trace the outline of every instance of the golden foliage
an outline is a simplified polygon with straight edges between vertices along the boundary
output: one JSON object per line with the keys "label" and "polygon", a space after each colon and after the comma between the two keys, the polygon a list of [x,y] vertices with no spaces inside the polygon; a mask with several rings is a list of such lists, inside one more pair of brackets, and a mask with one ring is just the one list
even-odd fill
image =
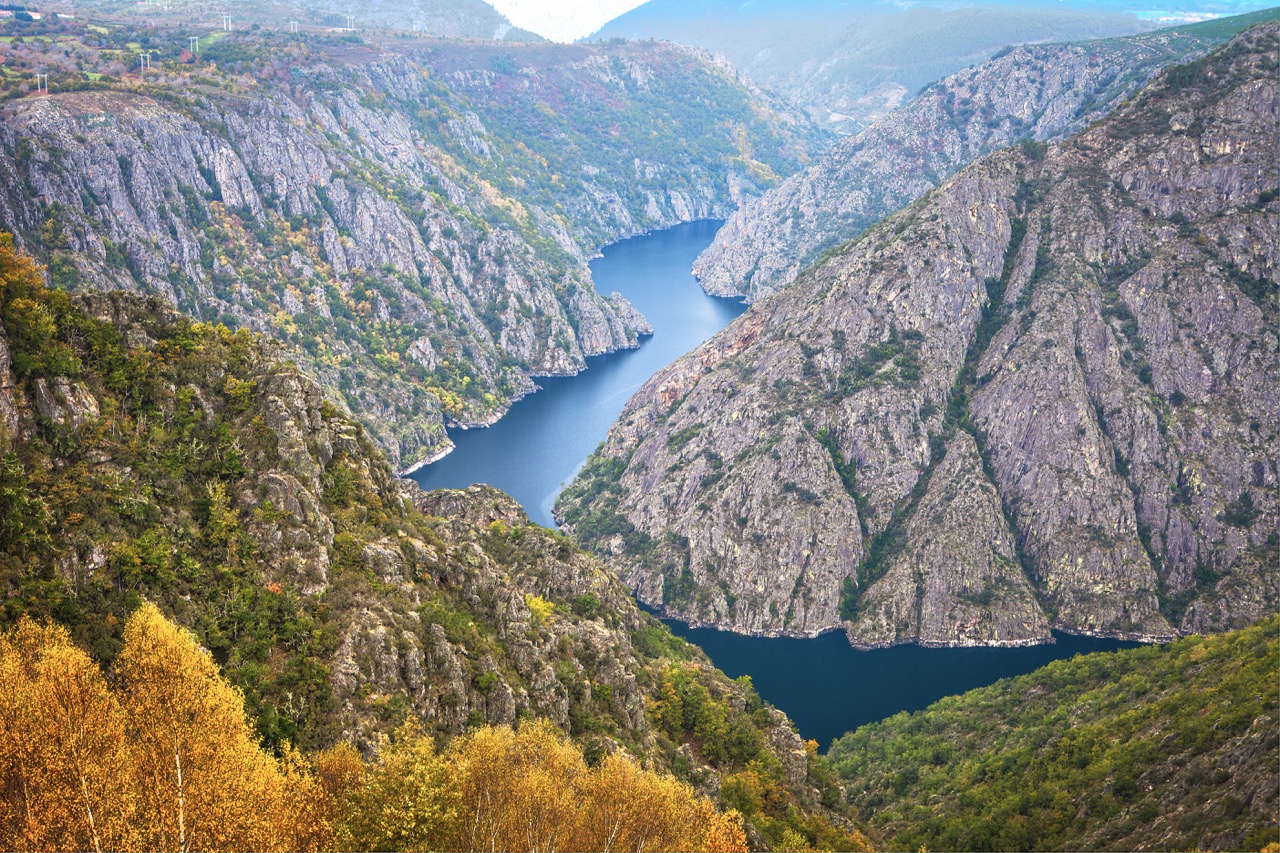
{"label": "golden foliage", "polygon": [[192,635],[167,621],[153,605],[143,605],[130,619],[124,631],[124,647],[116,663],[121,698],[129,723],[129,734],[135,749],[134,772],[139,793],[139,828],[144,846],[157,849],[292,849],[298,846],[289,826],[281,826],[278,818],[287,811],[286,777],[278,763],[258,746],[244,711],[242,694],[223,680],[210,656],[199,647]]}
{"label": "golden foliage", "polygon": [[527,850],[645,850],[733,851],[746,849],[742,819],[734,812],[722,813],[683,782],[642,769],[629,756],[609,755],[595,768],[588,767],[580,750],[549,722],[529,722],[517,729],[490,726],[453,741],[442,755],[435,754],[431,740],[402,729],[360,785],[347,792],[338,844],[352,849]]}
{"label": "golden foliage", "polygon": [[132,830],[136,800],[127,775],[130,764],[123,713],[98,670],[86,654],[74,646],[65,628],[39,625],[26,619],[0,640],[0,840],[7,849],[54,850],[95,850],[128,848],[137,842]]}
{"label": "golden foliage", "polygon": [[351,745],[339,745],[308,759],[286,746],[278,759],[260,749],[244,710],[242,695],[221,677],[213,660],[188,632],[167,621],[153,605],[143,605],[128,621],[112,687],[64,629],[24,620],[0,638],[0,848],[22,850],[320,850],[646,850],[745,851],[743,822],[736,812],[723,813],[687,784],[642,768],[630,757],[613,753],[591,768],[578,747],[548,722],[530,722],[518,728],[487,727],[453,741],[443,753],[412,723],[381,741],[375,762],[367,765]]}
{"label": "golden foliage", "polygon": [[190,634],[167,622],[152,605],[144,605],[129,620],[116,667],[118,683],[114,692],[88,657],[73,645],[66,630],[25,620],[0,639],[0,847],[52,850],[203,849],[280,850],[315,849],[327,843],[330,832],[321,806],[324,796],[320,783],[300,756],[288,750],[280,761],[261,750],[245,715],[242,695],[222,679],[215,665]]}

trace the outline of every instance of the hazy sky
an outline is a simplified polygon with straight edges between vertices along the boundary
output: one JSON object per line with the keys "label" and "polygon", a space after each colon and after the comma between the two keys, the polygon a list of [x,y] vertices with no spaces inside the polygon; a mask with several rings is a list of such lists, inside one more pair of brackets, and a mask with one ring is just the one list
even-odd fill
{"label": "hazy sky", "polygon": [[626,11],[641,5],[644,0],[489,0],[489,2],[517,26],[530,30],[549,39],[569,42],[590,34],[600,28],[603,24]]}

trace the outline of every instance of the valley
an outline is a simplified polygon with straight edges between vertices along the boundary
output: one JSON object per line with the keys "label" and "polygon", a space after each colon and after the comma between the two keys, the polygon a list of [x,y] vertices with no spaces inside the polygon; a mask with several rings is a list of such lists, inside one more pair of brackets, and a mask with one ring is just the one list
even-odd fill
{"label": "valley", "polygon": [[[0,845],[7,849],[1277,849],[1280,834],[1276,784],[1280,506],[1277,502],[1277,80],[1280,28],[1273,10],[1154,30],[1158,12],[1094,5],[836,10],[811,0],[781,18],[771,4],[645,3],[585,43],[559,44],[521,30],[482,0],[361,1],[343,10],[233,1],[216,27],[199,4],[60,0],[55,8],[0,13]],[[615,36],[638,21],[679,21],[698,46]],[[1237,10],[1179,0],[1179,21]]]}
{"label": "valley", "polygon": [[621,292],[652,324],[654,333],[641,339],[638,348],[592,359],[587,370],[575,377],[537,380],[542,389],[516,403],[498,423],[486,429],[453,433],[455,451],[410,476],[424,488],[464,488],[482,482],[512,495],[527,509],[533,522],[555,528],[552,509],[556,496],[601,441],[631,395],[657,370],[714,334],[745,309],[738,301],[702,295],[688,270],[693,258],[709,243],[720,222],[698,221],[606,246],[602,257],[590,262],[593,278],[602,289]]}

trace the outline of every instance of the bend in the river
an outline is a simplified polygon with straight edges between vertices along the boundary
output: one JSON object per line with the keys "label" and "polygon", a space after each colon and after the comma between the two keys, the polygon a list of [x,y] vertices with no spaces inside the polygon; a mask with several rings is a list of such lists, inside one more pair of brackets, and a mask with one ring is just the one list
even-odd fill
{"label": "bend in the river", "polygon": [[410,475],[424,488],[463,488],[478,482],[495,486],[520,501],[534,522],[553,528],[551,509],[556,496],[601,441],[631,395],[654,373],[715,334],[747,307],[740,302],[705,295],[690,272],[694,258],[709,245],[721,223],[705,219],[612,244],[590,266],[600,293],[620,292],[645,315],[655,330],[638,348],[588,359],[588,369],[577,376],[539,379],[541,390],[518,401],[494,426],[477,430],[452,429],[449,434],[456,447],[450,454]]}

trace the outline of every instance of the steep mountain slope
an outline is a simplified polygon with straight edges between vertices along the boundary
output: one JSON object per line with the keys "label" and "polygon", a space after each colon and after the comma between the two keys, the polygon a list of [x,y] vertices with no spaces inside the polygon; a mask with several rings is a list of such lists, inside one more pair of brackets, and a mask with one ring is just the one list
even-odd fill
{"label": "steep mountain slope", "polygon": [[815,121],[839,133],[856,133],[907,100],[926,85],[975,62],[981,62],[1006,46],[1036,42],[1100,38],[1138,32],[1155,27],[1107,4],[1061,3],[982,4],[855,2],[836,0],[729,2],[725,0],[651,0],[603,27],[593,38],[663,39],[719,51],[750,78],[800,104]]}
{"label": "steep mountain slope", "polygon": [[[11,99],[0,117],[0,224],[49,265],[55,284],[161,293],[190,315],[241,325],[279,337],[360,419],[401,468],[448,449],[443,422],[489,423],[533,387],[532,376],[575,373],[587,356],[633,345],[649,326],[622,298],[596,295],[584,260],[604,241],[684,220],[721,214],[796,167],[807,144],[803,121],[773,110],[731,74],[690,50],[662,44],[592,48],[411,42],[392,52],[348,40],[239,33],[204,45],[198,66],[161,31],[136,44],[130,31],[89,29],[63,23],[56,65],[34,36],[5,48],[7,68],[49,64],[54,95]],[[149,77],[85,79],[95,66],[109,73],[130,45],[158,50]]]}
{"label": "steep mountain slope", "polygon": [[859,848],[865,843],[841,810],[830,774],[778,710],[763,705],[748,683],[728,680],[701,654],[638,609],[624,585],[562,536],[531,524],[515,501],[489,488],[427,494],[397,478],[354,421],[343,416],[271,340],[183,319],[160,300],[118,293],[75,295],[43,288],[37,268],[15,254],[7,235],[0,239],[0,623],[9,625],[22,613],[63,623],[99,663],[115,659],[127,616],[146,600],[196,634],[230,680],[241,688],[264,741],[312,749],[344,738],[366,746],[410,717],[443,741],[482,724],[544,718],[578,738],[590,756],[621,749],[674,772],[745,812],[760,843],[777,846],[790,833],[808,843]]}
{"label": "steep mountain slope", "polygon": [[1033,45],[1014,48],[986,62],[943,79],[854,138],[839,143],[810,166],[734,213],[693,267],[707,292],[719,295],[744,295],[753,301],[789,283],[825,250],[851,239],[864,228],[915,199],[975,158],[1028,137],[1040,141],[1064,138],[1132,95],[1164,64],[1191,59],[1254,24],[1275,18],[1273,11],[1135,36],[1074,44]]}
{"label": "steep mountain slope", "polygon": [[1191,637],[1162,648],[1144,648],[1063,660],[1033,673],[941,701],[920,713],[899,715],[861,729],[834,742],[830,755],[854,802],[895,849],[1006,850],[1258,850],[1279,842],[1277,790],[1280,786],[1280,715],[1275,696],[1280,620],[1273,616],[1261,625],[1214,638]]}
{"label": "steep mountain slope", "polygon": [[1032,643],[1049,639],[1048,627],[1079,633],[1144,638],[1245,626],[1277,605],[1277,320],[1276,24],[1251,29],[1205,60],[1174,68],[1102,123],[1058,146],[1029,144],[984,158],[753,307],[715,338],[652,378],[632,399],[558,509],[580,540],[622,558],[642,599],[682,618],[749,632],[807,634],[842,625],[855,645]]}

